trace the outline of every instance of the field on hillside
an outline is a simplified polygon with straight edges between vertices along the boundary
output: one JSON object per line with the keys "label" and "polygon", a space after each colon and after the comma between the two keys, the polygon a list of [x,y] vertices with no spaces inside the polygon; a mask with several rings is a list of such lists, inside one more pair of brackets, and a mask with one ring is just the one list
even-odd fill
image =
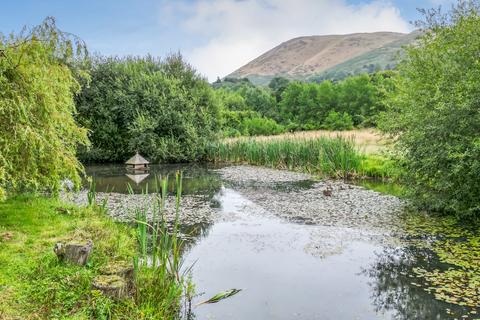
{"label": "field on hillside", "polygon": [[381,135],[379,131],[372,129],[354,129],[356,130],[338,131],[317,130],[315,131],[303,131],[270,136],[242,137],[224,139],[227,142],[234,142],[240,140],[255,140],[260,141],[282,139],[313,139],[321,137],[335,137],[340,136],[346,138],[353,139],[362,152],[369,154],[380,154],[386,147],[386,141]]}

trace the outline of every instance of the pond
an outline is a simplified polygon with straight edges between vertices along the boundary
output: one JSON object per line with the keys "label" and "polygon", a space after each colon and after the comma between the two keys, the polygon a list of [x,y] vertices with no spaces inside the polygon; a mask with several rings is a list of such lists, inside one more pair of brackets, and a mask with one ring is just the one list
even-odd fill
{"label": "pond", "polygon": [[87,173],[95,178],[97,191],[125,194],[129,183],[137,193],[153,185],[155,176],[168,174],[173,177],[177,170],[183,171],[183,188],[187,203],[190,196],[199,196],[212,210],[213,218],[200,222],[186,223],[185,228],[191,236],[184,257],[186,265],[193,265],[192,275],[198,294],[194,303],[205,300],[219,292],[233,288],[243,289],[237,295],[215,304],[197,306],[194,310],[194,318],[199,319],[391,319],[450,319],[473,318],[472,308],[463,307],[438,300],[418,284],[415,268],[445,269],[450,267],[442,262],[426,247],[399,242],[397,217],[398,200],[362,188],[334,182],[326,186],[308,176],[292,175],[259,169],[216,166],[208,164],[153,166],[148,176],[128,177],[122,165],[101,165],[87,167]]}

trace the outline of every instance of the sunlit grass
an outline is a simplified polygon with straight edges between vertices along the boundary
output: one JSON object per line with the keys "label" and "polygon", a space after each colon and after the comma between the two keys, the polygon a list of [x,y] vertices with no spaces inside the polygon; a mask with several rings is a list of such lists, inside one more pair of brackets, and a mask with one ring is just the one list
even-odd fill
{"label": "sunlit grass", "polygon": [[[115,304],[107,298],[93,295],[91,284],[100,267],[111,261],[119,259],[132,260],[135,244],[127,226],[115,223],[94,208],[81,208],[66,204],[56,199],[32,195],[23,195],[11,198],[0,204],[0,319],[59,319],[67,315],[76,319],[85,319],[94,315],[100,318],[105,314],[107,304],[110,313],[132,314],[133,310],[123,302]],[[79,238],[92,239],[94,243],[94,249],[86,268],[59,262],[52,249],[55,243],[59,241]]]}
{"label": "sunlit grass", "polygon": [[322,137],[331,138],[341,137],[353,140],[353,141],[358,149],[367,154],[380,154],[386,147],[386,141],[377,130],[373,129],[353,129],[355,130],[335,131],[325,130],[303,131],[266,136],[246,137],[228,138],[223,140],[226,142],[235,142],[241,140],[248,140],[252,139],[258,141],[283,140],[285,139],[290,140],[296,140],[317,139]]}

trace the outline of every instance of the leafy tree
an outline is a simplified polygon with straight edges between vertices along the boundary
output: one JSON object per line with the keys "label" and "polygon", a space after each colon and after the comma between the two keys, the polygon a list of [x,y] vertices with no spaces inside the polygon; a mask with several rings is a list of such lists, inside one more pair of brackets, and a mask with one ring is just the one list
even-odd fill
{"label": "leafy tree", "polygon": [[217,89],[216,93],[218,97],[222,102],[224,109],[232,111],[237,111],[248,110],[249,108],[243,96],[237,92],[231,90],[221,89]]}
{"label": "leafy tree", "polygon": [[351,117],[348,113],[340,113],[333,110],[331,110],[328,114],[324,122],[323,126],[325,129],[332,130],[349,130],[353,129],[353,121]]}
{"label": "leafy tree", "polygon": [[98,57],[93,60],[91,70],[92,84],[88,87],[83,89],[77,100],[79,122],[91,130],[92,148],[81,153],[82,159],[89,161],[124,161],[137,150],[153,161],[162,162],[194,161],[202,158],[205,145],[215,138],[220,126],[220,104],[217,97],[207,82],[189,65],[183,59],[180,55],[176,54],[168,57],[162,61],[151,57],[139,58],[106,58]]}
{"label": "leafy tree", "polygon": [[244,98],[247,105],[249,109],[257,112],[263,116],[271,118],[276,118],[278,115],[275,98],[265,89],[257,87],[244,87],[238,91]]}
{"label": "leafy tree", "polygon": [[335,103],[335,94],[333,90],[333,84],[329,81],[325,81],[320,84],[310,83],[292,82],[283,93],[280,106],[282,117],[285,122],[290,121],[299,124],[301,128],[312,129],[316,129],[320,128],[326,116],[328,111],[332,108]]}
{"label": "leafy tree", "polygon": [[[24,31],[18,35],[12,35],[8,37],[0,36],[0,196],[5,194],[5,191],[13,192],[22,191],[57,191],[60,187],[62,179],[69,178],[78,185],[80,181],[79,172],[83,169],[76,157],[76,145],[88,145],[87,131],[79,126],[74,121],[75,108],[74,95],[81,89],[69,65],[73,67],[75,59],[83,58],[86,53],[85,45],[77,38],[58,29],[53,18],[46,18],[42,24],[28,31]],[[79,70],[75,70],[78,77],[84,74]]]}
{"label": "leafy tree", "polygon": [[280,102],[281,98],[281,95],[286,88],[287,88],[290,81],[289,79],[282,77],[274,77],[270,82],[268,86],[274,95],[277,102]]}
{"label": "leafy tree", "polygon": [[480,18],[478,1],[459,2],[450,13],[444,14],[439,11],[424,11],[426,18],[423,24],[425,34],[416,45],[408,48],[406,58],[399,67],[399,76],[395,78],[396,92],[392,99],[391,105],[382,120],[382,129],[396,138],[398,155],[402,156],[405,172],[405,178],[411,190],[410,194],[415,203],[423,208],[454,214],[467,219],[480,219],[480,98],[480,68],[478,60],[478,49],[480,45]]}
{"label": "leafy tree", "polygon": [[364,122],[366,118],[372,116],[374,107],[376,103],[376,88],[370,80],[370,76],[366,74],[363,74],[358,76],[349,77],[342,81],[338,85],[338,106],[336,110],[340,112],[345,112],[351,115],[354,121],[354,125],[358,126]]}

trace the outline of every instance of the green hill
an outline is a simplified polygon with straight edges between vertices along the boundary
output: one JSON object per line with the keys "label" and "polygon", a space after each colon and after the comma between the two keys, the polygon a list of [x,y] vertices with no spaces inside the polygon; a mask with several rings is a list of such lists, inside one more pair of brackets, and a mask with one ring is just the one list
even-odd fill
{"label": "green hill", "polygon": [[420,33],[416,31],[409,34],[394,33],[390,32],[362,33],[343,35],[315,36],[301,37],[289,40],[272,49],[230,74],[226,78],[247,78],[252,83],[258,85],[266,85],[275,77],[281,76],[292,80],[321,81],[326,79],[339,80],[351,75],[374,72],[380,70],[393,69],[400,59],[403,46],[413,43]]}
{"label": "green hill", "polygon": [[328,79],[329,80],[340,80],[348,76],[364,73],[370,73],[381,70],[387,70],[395,68],[395,67],[402,57],[402,48],[407,45],[411,44],[422,34],[417,31],[409,34],[399,40],[390,43],[382,47],[363,54],[346,61],[324,71],[306,78],[307,81],[313,81],[317,82]]}

